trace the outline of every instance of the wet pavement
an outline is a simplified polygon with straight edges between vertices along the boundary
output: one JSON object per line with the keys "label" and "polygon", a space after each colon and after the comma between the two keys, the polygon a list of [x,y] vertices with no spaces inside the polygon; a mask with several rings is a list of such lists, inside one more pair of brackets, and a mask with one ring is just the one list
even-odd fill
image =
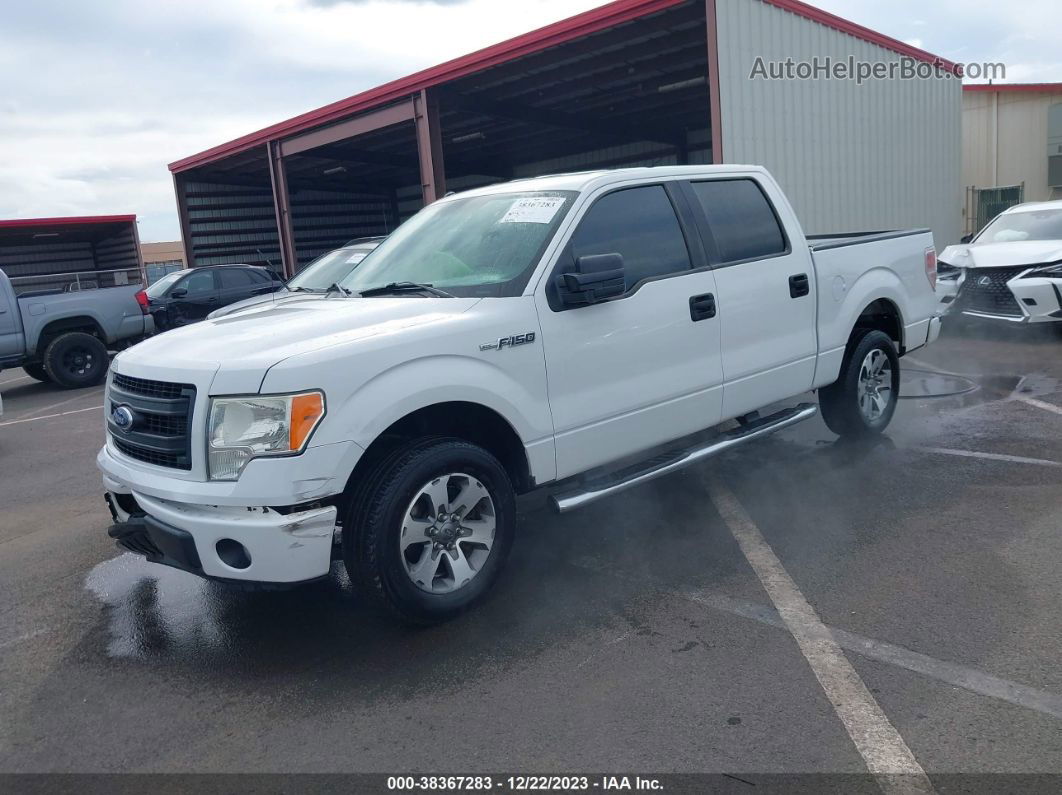
{"label": "wet pavement", "polygon": [[818,418],[699,467],[561,517],[550,514],[540,493],[521,500],[518,539],[508,571],[487,603],[453,623],[420,631],[399,627],[360,605],[339,565],[329,580],[289,592],[243,594],[118,552],[105,534],[109,522],[93,461],[102,436],[101,389],[62,393],[10,370],[0,373],[5,415],[0,421],[0,771],[170,772],[174,771],[543,772],[585,771],[726,772],[751,776],[773,772],[863,772],[863,759],[708,493],[712,477],[726,483],[822,622],[832,628],[852,666],[929,777],[958,772],[1062,772],[1062,337],[1047,329],[978,329],[947,333],[939,343],[904,360],[903,398],[888,436],[866,446],[838,443]]}

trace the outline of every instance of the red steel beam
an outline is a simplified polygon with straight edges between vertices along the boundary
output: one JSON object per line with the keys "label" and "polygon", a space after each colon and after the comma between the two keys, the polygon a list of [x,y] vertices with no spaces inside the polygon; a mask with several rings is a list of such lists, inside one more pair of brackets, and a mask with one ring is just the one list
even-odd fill
{"label": "red steel beam", "polygon": [[710,126],[712,157],[713,164],[724,164],[721,120],[722,119],[719,71],[719,51],[717,17],[716,0],[705,0],[706,8],[706,26],[708,61],[708,78]]}
{"label": "red steel beam", "polygon": [[412,101],[408,101],[359,116],[349,120],[284,140],[280,142],[280,153],[282,157],[287,157],[388,127],[414,120],[415,113]]}
{"label": "red steel beam", "polygon": [[288,279],[294,275],[297,267],[297,254],[294,242],[293,222],[285,166],[278,142],[271,142],[267,147],[274,206],[284,274]]}
{"label": "red steel beam", "polygon": [[1029,92],[1052,93],[1062,93],[1062,83],[1022,83],[1000,84],[963,84],[963,91],[980,92]]}
{"label": "red steel beam", "polygon": [[423,200],[425,207],[445,195],[445,168],[442,144],[438,97],[432,92],[423,90],[413,98]]}

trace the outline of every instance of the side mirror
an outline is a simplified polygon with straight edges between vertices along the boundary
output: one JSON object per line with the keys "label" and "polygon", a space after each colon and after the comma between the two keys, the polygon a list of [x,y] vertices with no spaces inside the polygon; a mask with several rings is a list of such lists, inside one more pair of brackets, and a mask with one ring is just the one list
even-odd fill
{"label": "side mirror", "polygon": [[625,278],[623,256],[617,253],[583,256],[576,259],[576,271],[562,274],[557,278],[557,289],[562,303],[567,306],[580,306],[594,304],[623,294],[625,290]]}
{"label": "side mirror", "polygon": [[178,299],[187,296],[188,292],[187,289],[182,288],[178,288],[171,291],[169,295],[170,298]]}
{"label": "side mirror", "polygon": [[969,244],[973,240],[974,234],[968,234],[961,237],[960,242],[962,244]]}

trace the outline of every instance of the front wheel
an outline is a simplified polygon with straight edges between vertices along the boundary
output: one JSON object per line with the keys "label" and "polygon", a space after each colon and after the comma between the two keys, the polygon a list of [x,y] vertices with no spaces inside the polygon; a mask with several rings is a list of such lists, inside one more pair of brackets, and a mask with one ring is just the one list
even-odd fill
{"label": "front wheel", "polygon": [[484,449],[459,439],[433,439],[410,443],[383,460],[350,501],[344,523],[343,557],[349,576],[367,593],[406,622],[425,624],[453,618],[484,595],[501,572],[513,541],[515,525],[515,494],[508,475],[496,458]]}
{"label": "front wheel", "polygon": [[855,437],[881,434],[890,423],[896,408],[899,393],[900,379],[899,359],[893,342],[887,334],[876,330],[868,330],[851,342],[845,355],[838,381],[820,390],[820,408],[824,421],[830,430],[843,437]]}

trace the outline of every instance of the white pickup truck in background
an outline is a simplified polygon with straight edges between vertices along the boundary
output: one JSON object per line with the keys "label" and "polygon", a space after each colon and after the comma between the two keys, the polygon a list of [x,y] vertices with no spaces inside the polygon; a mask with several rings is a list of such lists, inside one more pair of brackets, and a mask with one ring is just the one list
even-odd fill
{"label": "white pickup truck in background", "polygon": [[[899,384],[898,356],[932,342],[938,334],[934,241],[927,230],[807,240],[779,185],[760,167],[735,165],[645,168],[545,177],[487,187],[437,201],[404,224],[325,298],[290,299],[272,309],[231,315],[151,339],[115,358],[106,396],[107,441],[97,457],[114,520],[110,533],[123,548],[217,581],[278,585],[321,579],[340,558],[354,582],[408,621],[436,621],[452,616],[480,597],[499,575],[515,535],[515,495],[549,485],[555,508],[568,511],[822,412],[828,427],[842,435],[879,434],[893,418]],[[817,389],[820,404],[804,403],[760,417],[759,410]]]}

